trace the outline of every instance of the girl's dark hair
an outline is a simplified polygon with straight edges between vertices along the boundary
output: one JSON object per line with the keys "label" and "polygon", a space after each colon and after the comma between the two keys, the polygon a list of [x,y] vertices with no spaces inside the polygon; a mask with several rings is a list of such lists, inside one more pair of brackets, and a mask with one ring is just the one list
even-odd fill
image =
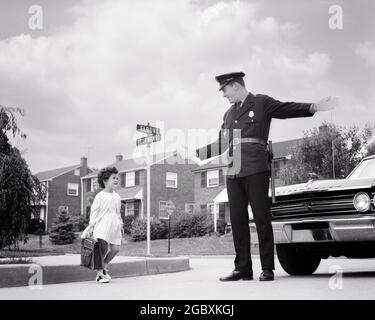
{"label": "girl's dark hair", "polygon": [[114,167],[109,167],[101,169],[98,175],[98,183],[101,188],[105,188],[104,181],[107,181],[110,177],[113,174],[117,174],[118,172],[118,170]]}

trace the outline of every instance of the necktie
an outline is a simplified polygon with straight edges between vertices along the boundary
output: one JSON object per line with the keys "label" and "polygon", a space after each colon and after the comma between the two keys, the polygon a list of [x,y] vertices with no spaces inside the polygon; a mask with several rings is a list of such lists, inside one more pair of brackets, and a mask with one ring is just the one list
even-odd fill
{"label": "necktie", "polygon": [[235,103],[235,111],[238,112],[240,108],[241,104],[241,101],[239,101]]}

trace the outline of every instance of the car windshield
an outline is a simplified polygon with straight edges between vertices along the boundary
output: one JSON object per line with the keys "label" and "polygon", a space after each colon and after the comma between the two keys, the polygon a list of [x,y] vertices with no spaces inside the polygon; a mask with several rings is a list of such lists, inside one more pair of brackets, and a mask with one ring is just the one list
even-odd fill
{"label": "car windshield", "polygon": [[361,164],[356,167],[350,176],[346,177],[349,179],[359,179],[374,178],[375,176],[375,158],[370,158],[372,159],[365,160],[361,162]]}

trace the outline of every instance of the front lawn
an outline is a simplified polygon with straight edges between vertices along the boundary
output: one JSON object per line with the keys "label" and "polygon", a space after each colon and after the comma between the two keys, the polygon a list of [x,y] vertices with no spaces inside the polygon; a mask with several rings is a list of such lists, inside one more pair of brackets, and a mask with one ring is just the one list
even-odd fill
{"label": "front lawn", "polygon": [[[171,239],[170,252],[171,255],[234,255],[234,249],[232,235],[220,236],[208,236],[196,238],[177,238]],[[6,249],[0,251],[0,258],[9,257],[55,255],[59,255],[68,253],[75,254],[79,254],[81,247],[81,240],[77,232],[77,237],[74,243],[66,245],[55,245],[50,242],[48,235],[42,236],[42,249],[39,248],[39,236],[30,235],[28,241],[25,245],[19,244],[20,251],[10,251]],[[129,256],[143,256],[147,254],[147,241],[135,242],[128,240],[121,248],[120,255]],[[168,239],[151,240],[151,255],[158,256],[164,256],[168,255]],[[259,248],[252,246],[252,253],[257,254]]]}

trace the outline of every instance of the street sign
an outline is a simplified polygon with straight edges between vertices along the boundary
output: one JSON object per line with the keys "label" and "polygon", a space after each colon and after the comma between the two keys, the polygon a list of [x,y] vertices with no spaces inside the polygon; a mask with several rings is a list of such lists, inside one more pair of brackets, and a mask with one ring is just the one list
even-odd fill
{"label": "street sign", "polygon": [[176,209],[175,205],[174,204],[170,199],[166,204],[166,206],[165,210],[167,211],[168,215],[171,215]]}
{"label": "street sign", "polygon": [[150,193],[151,195],[150,180],[150,165],[151,167],[150,153],[151,143],[153,143],[161,140],[160,128],[153,127],[148,123],[145,125],[137,124],[136,129],[140,132],[148,134],[147,136],[143,137],[136,140],[136,146],[147,145],[147,238],[147,255],[150,255],[150,249],[151,245],[150,240],[151,240],[150,207],[151,198]]}
{"label": "street sign", "polygon": [[136,130],[140,132],[149,134],[154,135],[160,135],[160,129],[155,127],[153,127],[149,125],[145,125],[137,124],[136,129]]}
{"label": "street sign", "polygon": [[147,144],[153,143],[161,140],[161,135],[159,134],[155,135],[152,135],[143,137],[136,140],[136,146]]}

